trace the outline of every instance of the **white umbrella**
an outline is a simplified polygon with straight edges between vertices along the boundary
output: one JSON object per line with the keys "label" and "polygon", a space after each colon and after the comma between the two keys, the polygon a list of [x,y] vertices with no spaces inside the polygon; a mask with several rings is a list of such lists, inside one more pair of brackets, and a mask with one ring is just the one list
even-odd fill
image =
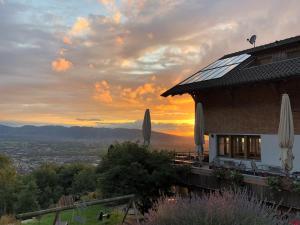
{"label": "white umbrella", "polygon": [[279,129],[278,130],[279,145],[281,149],[281,156],[282,168],[287,172],[291,171],[293,168],[293,161],[294,157],[292,151],[293,146],[294,142],[294,130],[293,117],[291,108],[290,101],[288,94],[283,94],[282,99],[280,117]]}
{"label": "white umbrella", "polygon": [[151,123],[150,110],[148,109],[147,108],[144,115],[144,119],[142,127],[144,142],[145,145],[150,145],[151,131]]}
{"label": "white umbrella", "polygon": [[196,107],[195,116],[194,133],[194,139],[196,147],[196,151],[200,154],[203,154],[203,146],[205,142],[204,137],[204,117],[203,108],[201,103],[197,103]]}

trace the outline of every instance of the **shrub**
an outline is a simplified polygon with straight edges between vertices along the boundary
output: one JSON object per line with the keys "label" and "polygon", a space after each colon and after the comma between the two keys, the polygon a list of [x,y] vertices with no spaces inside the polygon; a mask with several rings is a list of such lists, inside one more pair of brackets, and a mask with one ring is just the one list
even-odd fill
{"label": "shrub", "polygon": [[243,183],[243,179],[244,179],[242,174],[238,171],[234,170],[231,170],[230,173],[229,178],[232,183],[236,185],[242,185]]}
{"label": "shrub", "polygon": [[167,199],[160,201],[157,205],[155,210],[151,210],[146,216],[146,219],[144,225],[212,225],[274,225],[288,225],[287,219],[283,219],[279,214],[274,206],[269,206],[253,197],[249,197],[245,191],[233,191],[229,190],[221,193],[217,192],[209,194],[203,195],[201,197],[185,198],[177,198],[171,201]]}
{"label": "shrub", "polygon": [[229,183],[234,185],[238,185],[238,186],[243,184],[243,176],[239,171],[235,170],[229,170],[222,168],[217,168],[213,170],[213,175],[217,180],[219,182]]}
{"label": "shrub", "polygon": [[213,170],[213,175],[218,181],[222,181],[226,180],[226,171],[227,173],[226,169],[221,168],[217,168]]}
{"label": "shrub", "polygon": [[294,181],[293,184],[293,192],[300,194],[300,181]]}
{"label": "shrub", "polygon": [[267,183],[271,190],[281,192],[279,191],[283,191],[282,190],[281,178],[277,176],[271,176],[267,178]]}

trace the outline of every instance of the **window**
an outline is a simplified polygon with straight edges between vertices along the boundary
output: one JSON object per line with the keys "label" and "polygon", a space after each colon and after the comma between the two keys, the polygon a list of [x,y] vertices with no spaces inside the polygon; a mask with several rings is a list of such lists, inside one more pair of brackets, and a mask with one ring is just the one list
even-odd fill
{"label": "window", "polygon": [[260,159],[261,145],[261,140],[260,136],[250,135],[219,135],[217,136],[218,146],[218,155],[221,156],[237,158],[258,159]]}
{"label": "window", "polygon": [[245,156],[246,150],[246,143],[245,139],[247,139],[243,136],[231,136],[232,141],[232,145],[233,157],[235,157],[240,158]]}
{"label": "window", "polygon": [[257,159],[261,158],[260,157],[261,147],[261,138],[258,136],[249,136],[248,139],[248,158]]}
{"label": "window", "polygon": [[219,136],[218,141],[218,143],[219,155],[224,156],[230,156],[230,138],[227,136]]}

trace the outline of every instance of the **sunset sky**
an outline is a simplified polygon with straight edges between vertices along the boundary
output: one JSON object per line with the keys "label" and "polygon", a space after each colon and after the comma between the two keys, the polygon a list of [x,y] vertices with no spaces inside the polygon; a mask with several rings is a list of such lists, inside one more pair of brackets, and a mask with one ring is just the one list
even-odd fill
{"label": "sunset sky", "polygon": [[39,125],[43,124],[140,128],[145,108],[150,108],[154,130],[181,135],[191,135],[194,117],[193,112],[194,105],[191,97],[187,95],[166,98],[160,97],[161,93],[209,63],[227,53],[251,47],[245,40],[253,34],[258,34],[257,45],[268,43],[300,34],[300,0],[253,0],[249,1],[231,0],[106,0],[0,0],[0,123],[13,125],[32,124]]}

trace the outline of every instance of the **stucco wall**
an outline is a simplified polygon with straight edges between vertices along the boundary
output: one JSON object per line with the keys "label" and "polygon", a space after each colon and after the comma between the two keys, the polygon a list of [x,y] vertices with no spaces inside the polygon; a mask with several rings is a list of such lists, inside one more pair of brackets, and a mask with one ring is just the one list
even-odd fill
{"label": "stucco wall", "polygon": [[[279,159],[280,157],[280,149],[278,145],[278,140],[277,135],[268,135],[262,134],[261,137],[261,160],[257,160],[256,163],[258,165],[264,165],[281,166],[281,163]],[[300,135],[296,135],[295,137],[295,141],[293,149],[293,153],[295,157],[294,162],[294,167],[293,171],[300,171]],[[217,155],[217,136],[213,134],[213,137],[210,136],[209,143],[209,160],[212,161]],[[233,159],[221,157],[218,157],[222,160],[227,160],[236,161],[237,163],[241,161],[241,159]],[[243,160],[243,162],[248,166],[246,167],[251,168],[250,162],[252,161],[248,160]]]}

